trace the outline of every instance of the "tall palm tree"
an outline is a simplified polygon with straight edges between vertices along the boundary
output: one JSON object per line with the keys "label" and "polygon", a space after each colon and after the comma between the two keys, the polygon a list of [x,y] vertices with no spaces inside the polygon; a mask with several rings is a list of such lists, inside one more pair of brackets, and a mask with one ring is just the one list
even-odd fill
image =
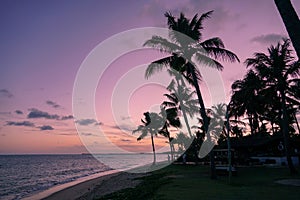
{"label": "tall palm tree", "polygon": [[253,58],[249,58],[244,62],[248,67],[252,67],[265,82],[267,82],[267,89],[275,91],[279,94],[281,106],[281,111],[282,115],[281,120],[282,121],[281,126],[283,134],[285,147],[285,152],[287,159],[288,165],[291,173],[296,173],[296,170],[291,159],[291,155],[289,142],[290,138],[289,131],[288,106],[288,102],[295,102],[299,103],[300,97],[293,95],[293,91],[291,91],[291,85],[299,81],[299,79],[292,79],[300,76],[300,63],[294,61],[294,57],[292,55],[292,51],[290,48],[290,41],[284,38],[282,43],[279,42],[276,46],[271,46],[268,50],[268,54],[260,53],[255,53]]}
{"label": "tall palm tree", "polygon": [[[193,86],[195,87],[200,107],[200,114],[204,122],[204,129],[206,133],[209,125],[209,120],[205,111],[205,107],[198,83],[198,81],[201,77],[201,75],[192,59],[193,57],[199,63],[213,67],[219,70],[223,70],[223,65],[216,60],[217,59],[234,62],[239,60],[235,54],[228,50],[226,50],[224,44],[221,39],[216,37],[203,41],[201,30],[203,30],[203,25],[202,27],[203,20],[209,18],[213,11],[209,11],[209,12],[202,14],[199,18],[197,13],[191,20],[185,17],[185,16],[182,12],[178,18],[176,18],[169,12],[165,13],[169,30],[170,40],[159,36],[152,36],[152,38],[146,41],[144,45],[156,48],[161,51],[169,53],[171,55],[151,63],[148,67],[145,74],[146,78],[150,76],[155,72],[159,71],[164,67],[171,68],[179,72],[190,81]],[[216,178],[216,176],[213,164],[211,162],[212,174],[211,178]]]}
{"label": "tall palm tree", "polygon": [[296,51],[299,60],[300,58],[300,21],[296,12],[290,0],[275,0],[275,3],[283,21],[290,38]]}
{"label": "tall palm tree", "polygon": [[152,145],[153,157],[153,164],[157,163],[156,162],[156,155],[155,150],[154,139],[153,137],[157,135],[164,125],[165,120],[163,117],[158,114],[153,112],[149,113],[150,112],[145,112],[144,115],[145,119],[141,119],[142,125],[139,125],[137,129],[132,131],[134,132],[132,133],[140,132],[141,134],[137,139],[138,141],[142,139],[148,135],[150,132],[151,141]]}

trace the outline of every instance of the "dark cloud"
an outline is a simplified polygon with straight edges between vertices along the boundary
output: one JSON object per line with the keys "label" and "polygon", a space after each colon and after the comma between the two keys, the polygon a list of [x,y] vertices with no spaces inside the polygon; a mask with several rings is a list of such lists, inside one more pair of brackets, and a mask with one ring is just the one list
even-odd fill
{"label": "dark cloud", "polygon": [[27,118],[38,118],[53,119],[59,120],[61,118],[58,115],[54,114],[50,114],[46,112],[38,110],[39,109],[32,108],[34,109],[30,109],[30,113],[28,114]]}
{"label": "dark cloud", "polygon": [[270,34],[268,34],[257,36],[251,39],[251,42],[254,42],[259,43],[264,45],[267,44],[272,44],[277,43],[281,40],[283,40],[281,39],[286,37],[283,35],[272,33]]}
{"label": "dark cloud", "polygon": [[94,125],[100,125],[103,123],[96,121],[98,120],[92,119],[79,119],[81,120],[77,120],[76,123],[78,123],[78,124],[83,126]]}
{"label": "dark cloud", "polygon": [[15,113],[21,115],[24,113],[20,110],[16,110]]}
{"label": "dark cloud", "polygon": [[0,92],[0,97],[12,98],[13,96],[13,94],[9,91],[6,89],[1,89]]}
{"label": "dark cloud", "polygon": [[67,115],[69,116],[63,116],[62,115],[61,120],[67,120],[75,118],[71,115]]}
{"label": "dark cloud", "polygon": [[54,128],[52,126],[48,125],[44,125],[40,127],[39,126],[40,130],[44,131],[45,130],[54,130]]}
{"label": "dark cloud", "polygon": [[47,102],[46,100],[46,104],[47,104],[53,107],[54,108],[60,108],[61,106],[55,102],[54,102],[50,100],[48,100]]}
{"label": "dark cloud", "polygon": [[11,126],[23,126],[30,127],[34,127],[34,123],[27,121],[17,122],[11,121],[7,121],[6,125]]}

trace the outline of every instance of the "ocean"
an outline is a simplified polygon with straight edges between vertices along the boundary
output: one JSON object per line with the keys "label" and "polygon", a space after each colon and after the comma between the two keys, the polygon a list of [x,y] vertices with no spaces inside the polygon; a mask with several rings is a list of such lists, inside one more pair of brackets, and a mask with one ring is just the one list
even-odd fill
{"label": "ocean", "polygon": [[[81,178],[90,176],[102,172],[116,169],[121,170],[126,168],[130,168],[151,163],[153,158],[152,154],[136,154],[132,155],[108,154],[104,155],[98,154],[97,159],[88,154],[84,154],[80,155],[0,155],[0,200],[18,200],[39,193],[55,186],[75,181]],[[167,157],[165,154],[157,155],[157,161],[165,161]]]}

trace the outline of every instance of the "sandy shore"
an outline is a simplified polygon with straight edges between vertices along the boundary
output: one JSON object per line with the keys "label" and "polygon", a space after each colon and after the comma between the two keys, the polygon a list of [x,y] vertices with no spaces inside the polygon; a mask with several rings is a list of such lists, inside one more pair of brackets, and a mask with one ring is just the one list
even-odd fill
{"label": "sandy shore", "polygon": [[134,174],[123,172],[119,172],[115,170],[113,171],[105,172],[96,176],[92,176],[87,180],[79,180],[69,183],[54,187],[50,189],[29,197],[28,197],[23,200],[41,200],[39,199],[48,200],[58,200],[56,199],[65,200],[87,200],[92,199],[103,196],[103,195],[115,192],[126,188],[135,187],[140,181],[134,179],[146,175],[144,174]]}

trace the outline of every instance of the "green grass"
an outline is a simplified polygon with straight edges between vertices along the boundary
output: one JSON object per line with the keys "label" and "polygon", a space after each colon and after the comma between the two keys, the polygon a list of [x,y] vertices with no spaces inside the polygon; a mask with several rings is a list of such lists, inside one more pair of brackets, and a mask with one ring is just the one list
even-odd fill
{"label": "green grass", "polygon": [[170,184],[160,187],[153,196],[164,200],[175,199],[187,199],[191,200],[196,199],[228,199],[232,200],[237,199],[253,199],[257,200],[264,199],[299,199],[300,191],[300,187],[279,185],[274,182],[279,179],[292,178],[300,178],[300,176],[290,176],[287,168],[275,168],[259,167],[239,168],[237,176],[232,178],[231,184],[228,183],[228,176],[219,176],[217,180],[209,180],[209,170],[207,167],[199,166],[172,166],[174,173],[179,175],[173,179]]}
{"label": "green grass", "polygon": [[209,175],[209,168],[206,166],[194,166],[172,165],[158,171],[154,172],[149,176],[142,178],[142,182],[136,188],[126,189],[106,196],[100,199],[102,200],[113,199],[140,199],[144,200],[151,199],[169,200],[178,199],[185,199],[189,200],[198,199],[228,199],[232,200],[237,199],[253,199],[257,200],[264,199],[270,199],[274,200],[279,199],[299,199],[300,193],[300,187],[280,185],[275,183],[276,180],[290,178],[295,178],[300,179],[300,175],[290,176],[287,168],[250,167],[238,168],[238,175],[232,178],[231,184],[229,184],[227,176],[219,176],[217,180],[210,180]]}

